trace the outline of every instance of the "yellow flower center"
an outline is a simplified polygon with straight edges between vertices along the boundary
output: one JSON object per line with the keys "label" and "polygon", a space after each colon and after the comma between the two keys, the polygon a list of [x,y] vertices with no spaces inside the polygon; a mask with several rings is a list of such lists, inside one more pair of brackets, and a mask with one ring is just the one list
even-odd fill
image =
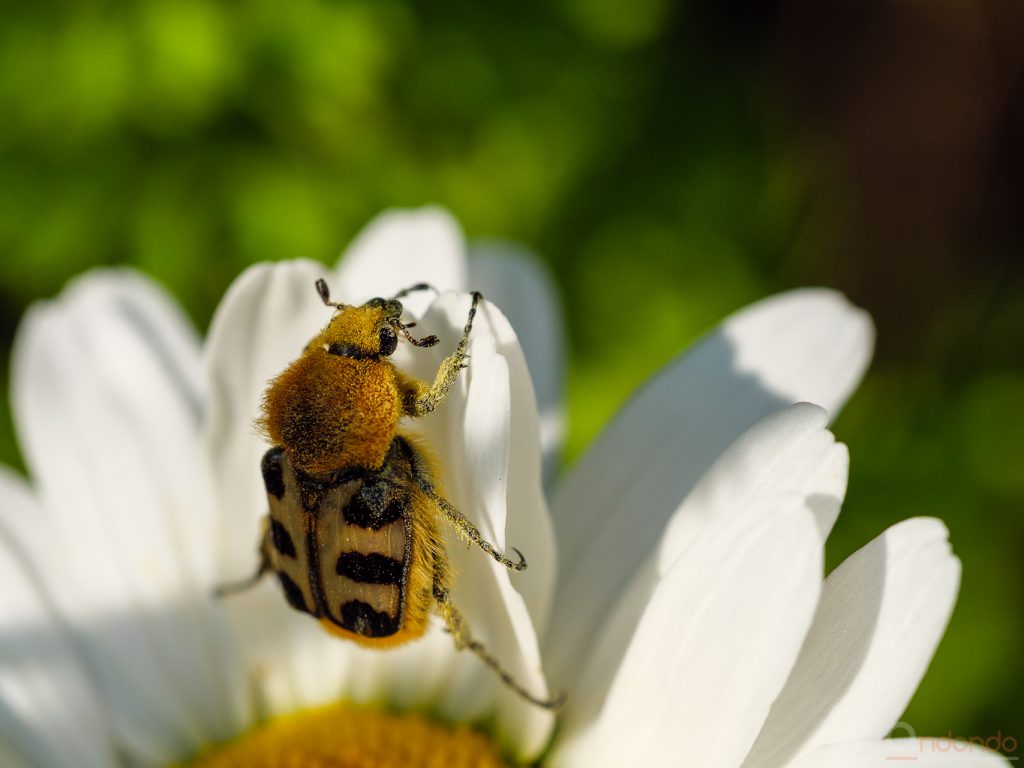
{"label": "yellow flower center", "polygon": [[187,764],[189,768],[508,768],[496,746],[485,736],[464,726],[447,728],[418,715],[398,715],[339,704],[288,716],[269,722],[231,743],[218,747]]}

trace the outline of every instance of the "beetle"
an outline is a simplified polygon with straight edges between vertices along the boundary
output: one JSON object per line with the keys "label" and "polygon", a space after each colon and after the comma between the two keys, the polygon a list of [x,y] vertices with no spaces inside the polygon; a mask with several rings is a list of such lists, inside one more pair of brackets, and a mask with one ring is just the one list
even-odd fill
{"label": "beetle", "polygon": [[251,585],[268,573],[275,574],[289,606],[317,618],[328,632],[367,647],[385,649],[422,637],[434,609],[441,615],[457,649],[473,652],[522,698],[544,708],[557,708],[562,700],[538,697],[523,688],[471,633],[450,595],[451,572],[439,523],[448,522],[467,540],[510,570],[522,571],[527,563],[519,551],[514,560],[499,552],[438,489],[439,470],[424,443],[397,428],[402,415],[417,418],[431,413],[447,396],[466,360],[468,343],[481,295],[475,292],[457,349],[442,361],[431,385],[406,375],[389,359],[402,337],[418,348],[437,345],[436,335],[415,339],[408,330],[416,324],[402,322],[402,297],[431,287],[418,283],[388,299],[374,298],[359,306],[332,302],[326,281],[319,279],[315,287],[324,304],[336,310],[329,323],[267,388],[256,427],[271,445],[260,464],[270,509],[262,525],[259,567],[253,579],[218,590],[221,595]]}

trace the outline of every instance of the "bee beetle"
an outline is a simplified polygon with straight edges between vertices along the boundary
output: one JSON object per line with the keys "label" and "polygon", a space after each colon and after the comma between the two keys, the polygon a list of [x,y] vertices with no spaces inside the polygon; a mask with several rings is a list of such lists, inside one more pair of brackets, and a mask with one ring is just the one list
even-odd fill
{"label": "bee beetle", "polygon": [[408,331],[415,323],[403,323],[401,297],[431,286],[417,283],[390,299],[374,298],[359,307],[332,302],[324,279],[315,284],[322,303],[337,310],[325,328],[307,344],[301,355],[268,385],[257,427],[272,446],[261,462],[269,509],[264,520],[258,572],[250,580],[218,589],[220,596],[252,585],[268,572],[276,575],[289,606],[316,617],[327,631],[367,647],[388,649],[423,636],[434,608],[440,613],[459,650],[469,649],[521,697],[541,707],[555,708],[562,700],[537,698],[519,685],[482,644],[472,638],[467,624],[449,597],[450,571],[439,524],[442,519],[454,526],[460,535],[510,570],[522,571],[527,563],[517,549],[515,561],[500,553],[437,489],[437,471],[421,443],[397,429],[401,416],[421,417],[432,412],[447,395],[464,365],[469,337],[481,295],[474,291],[465,327],[454,353],[443,360],[432,384],[404,375],[389,358],[402,338],[418,347],[432,347],[440,341],[433,335],[416,340]]}

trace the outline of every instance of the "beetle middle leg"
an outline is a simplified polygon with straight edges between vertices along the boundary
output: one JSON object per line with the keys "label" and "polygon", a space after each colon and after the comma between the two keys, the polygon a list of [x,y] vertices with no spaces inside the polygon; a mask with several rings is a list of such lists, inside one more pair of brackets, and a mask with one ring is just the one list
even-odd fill
{"label": "beetle middle leg", "polygon": [[464,539],[476,545],[495,560],[510,570],[521,571],[527,567],[525,558],[519,550],[511,548],[519,560],[513,560],[500,552],[489,542],[485,540],[477,528],[457,509],[447,500],[433,492],[429,492],[433,500],[443,512],[448,521]]}
{"label": "beetle middle leg", "polygon": [[236,581],[219,584],[215,586],[212,593],[214,598],[220,599],[246,591],[256,586],[265,574],[272,572],[270,561],[269,549],[272,545],[270,531],[269,514],[263,518],[260,546],[259,551],[260,559],[259,564],[255,572],[247,578]]}
{"label": "beetle middle leg", "polygon": [[421,454],[412,449],[403,437],[397,437],[398,445],[404,446],[413,480],[419,487],[443,513],[448,521],[467,542],[475,544],[492,558],[510,570],[521,571],[525,569],[527,564],[524,556],[517,549],[511,548],[519,560],[514,560],[497,550],[495,546],[486,540],[474,524],[467,519],[457,508],[435,490],[432,474],[428,463]]}

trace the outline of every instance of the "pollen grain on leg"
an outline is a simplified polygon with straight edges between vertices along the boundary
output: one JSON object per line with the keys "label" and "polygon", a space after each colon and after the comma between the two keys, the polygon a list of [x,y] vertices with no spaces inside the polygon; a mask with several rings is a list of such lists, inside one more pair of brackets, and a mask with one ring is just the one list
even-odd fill
{"label": "pollen grain on leg", "polygon": [[465,726],[447,728],[416,714],[400,715],[342,705],[333,705],[328,707],[295,714],[269,722],[231,743],[214,749],[187,764],[184,768],[506,768],[507,764],[494,744],[485,736]]}

